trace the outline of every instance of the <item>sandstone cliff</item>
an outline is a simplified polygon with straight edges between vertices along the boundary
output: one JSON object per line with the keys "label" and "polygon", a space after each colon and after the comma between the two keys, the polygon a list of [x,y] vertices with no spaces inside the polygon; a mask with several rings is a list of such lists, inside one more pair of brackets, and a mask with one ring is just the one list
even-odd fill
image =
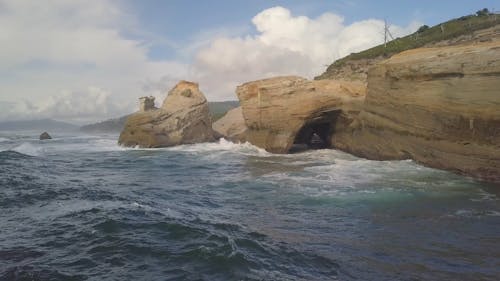
{"label": "sandstone cliff", "polygon": [[244,120],[242,110],[242,106],[229,110],[223,117],[218,120],[213,124],[213,128],[216,132],[225,137],[225,138],[234,142],[246,142],[246,137],[247,127]]}
{"label": "sandstone cliff", "polygon": [[272,78],[245,83],[237,88],[237,93],[242,109],[243,118],[247,128],[244,134],[246,140],[271,152],[280,153],[289,152],[295,144],[311,145],[314,136],[324,142],[324,147],[333,147],[366,158],[380,160],[413,159],[427,166],[449,170],[490,181],[500,182],[500,41],[485,42],[443,47],[415,49],[401,53],[377,64],[368,71],[368,87],[361,81],[355,82],[328,80],[311,81],[295,76]]}
{"label": "sandstone cliff", "polygon": [[406,51],[378,64],[368,71],[368,90],[363,110],[351,125],[341,128],[332,135],[332,145],[342,150],[371,159],[413,159],[428,166],[450,170],[492,181],[500,181],[500,41],[435,48],[424,48]]}
{"label": "sandstone cliff", "polygon": [[157,109],[151,106],[145,107],[140,111],[133,114],[128,117],[124,128],[120,135],[119,144],[127,146],[154,147],[163,147],[184,144],[214,141],[214,133],[211,126],[211,120],[208,105],[206,99],[199,89],[198,84],[186,81],[181,81],[169,92],[161,107]]}
{"label": "sandstone cliff", "polygon": [[340,114],[352,111],[359,111],[366,90],[362,83],[333,81],[329,80],[317,81],[310,81],[300,77],[289,76],[287,77],[279,77],[249,82],[237,87],[237,93],[242,109],[243,116],[248,129],[245,134],[246,140],[255,145],[275,153],[288,153],[294,143],[310,144],[313,134],[324,142],[324,146],[329,146],[330,125]]}

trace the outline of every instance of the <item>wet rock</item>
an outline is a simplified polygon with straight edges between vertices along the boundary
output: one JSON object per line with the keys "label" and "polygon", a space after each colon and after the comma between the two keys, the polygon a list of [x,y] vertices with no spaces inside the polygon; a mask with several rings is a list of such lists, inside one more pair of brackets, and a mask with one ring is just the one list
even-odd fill
{"label": "wet rock", "polygon": [[45,140],[52,139],[52,138],[47,132],[43,132],[39,137],[40,140]]}

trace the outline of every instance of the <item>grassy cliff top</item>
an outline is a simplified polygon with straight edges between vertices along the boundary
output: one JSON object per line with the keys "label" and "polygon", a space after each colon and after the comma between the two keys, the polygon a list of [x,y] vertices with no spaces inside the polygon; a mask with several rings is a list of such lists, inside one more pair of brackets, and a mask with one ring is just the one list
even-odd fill
{"label": "grassy cliff top", "polygon": [[358,53],[353,53],[332,63],[323,74],[314,79],[322,79],[328,77],[328,73],[333,71],[338,68],[342,67],[346,62],[364,59],[372,59],[382,57],[388,57],[406,50],[422,47],[422,46],[452,39],[464,35],[472,34],[475,31],[488,28],[500,24],[500,14],[493,14],[484,9],[477,12],[477,14],[465,16],[455,19],[430,27],[426,25],[420,27],[418,31],[407,36],[389,41],[386,45],[382,44]]}

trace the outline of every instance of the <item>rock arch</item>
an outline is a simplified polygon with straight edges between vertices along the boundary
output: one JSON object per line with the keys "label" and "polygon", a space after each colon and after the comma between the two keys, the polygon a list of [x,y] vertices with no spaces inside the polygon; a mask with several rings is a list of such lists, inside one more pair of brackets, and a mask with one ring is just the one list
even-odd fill
{"label": "rock arch", "polygon": [[325,112],[319,117],[308,119],[304,122],[303,126],[299,129],[295,135],[292,146],[288,152],[293,152],[300,151],[306,149],[322,149],[331,147],[331,138],[335,131],[335,126],[337,118],[341,113],[341,110],[337,109],[338,110],[332,110],[328,112]]}
{"label": "rock arch", "polygon": [[287,153],[293,150],[294,143],[311,143],[311,138],[315,133],[319,138],[322,146],[329,147],[331,135],[335,129],[336,118],[341,114],[361,105],[363,101],[366,87],[362,82],[352,82],[328,80],[312,81],[296,76],[286,76],[260,80],[246,83],[237,87],[237,94],[241,104],[245,123],[247,127],[246,138],[250,143],[274,153]]}

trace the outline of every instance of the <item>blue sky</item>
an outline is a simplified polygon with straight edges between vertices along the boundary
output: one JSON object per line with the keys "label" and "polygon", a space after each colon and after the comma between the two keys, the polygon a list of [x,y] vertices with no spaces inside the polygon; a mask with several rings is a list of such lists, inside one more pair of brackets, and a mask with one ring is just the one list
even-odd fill
{"label": "blue sky", "polygon": [[239,83],[277,75],[298,75],[310,78],[321,73],[325,67],[336,59],[381,43],[384,18],[391,24],[391,32],[396,36],[402,36],[414,31],[423,24],[432,25],[454,18],[473,13],[480,9],[500,10],[499,0],[459,1],[386,1],[350,0],[328,1],[312,0],[308,1],[288,0],[275,1],[255,0],[251,1],[219,0],[208,1],[146,0],[51,0],[41,1],[19,0],[0,0],[0,43],[2,47],[0,54],[0,121],[12,119],[51,118],[81,123],[119,116],[135,110],[138,96],[153,95],[161,102],[167,90],[181,79],[197,81],[209,100],[236,100],[234,89]]}
{"label": "blue sky", "polygon": [[[261,11],[274,6],[280,6],[287,7],[294,14],[307,16],[313,18],[318,16],[327,11],[336,13],[343,16],[346,24],[370,18],[386,19],[392,24],[404,26],[411,21],[417,21],[431,26],[454,18],[473,13],[478,10],[486,7],[491,10],[500,9],[499,0],[481,1],[460,0],[452,1],[439,1],[434,0],[406,1],[384,0],[380,1],[360,0],[312,0],[306,1],[295,0],[289,1],[283,0],[279,1],[259,0],[246,1],[238,0],[234,1],[222,0],[207,1],[187,0],[172,0],[166,1],[154,0],[133,1],[129,0],[124,2],[126,9],[136,14],[142,28],[177,43],[187,43],[191,37],[210,29],[224,31],[231,35],[238,35],[243,32],[250,34],[256,34],[255,29],[250,20]],[[153,45],[149,53],[151,57],[157,59],[171,58],[176,56],[175,49],[165,44]]]}

